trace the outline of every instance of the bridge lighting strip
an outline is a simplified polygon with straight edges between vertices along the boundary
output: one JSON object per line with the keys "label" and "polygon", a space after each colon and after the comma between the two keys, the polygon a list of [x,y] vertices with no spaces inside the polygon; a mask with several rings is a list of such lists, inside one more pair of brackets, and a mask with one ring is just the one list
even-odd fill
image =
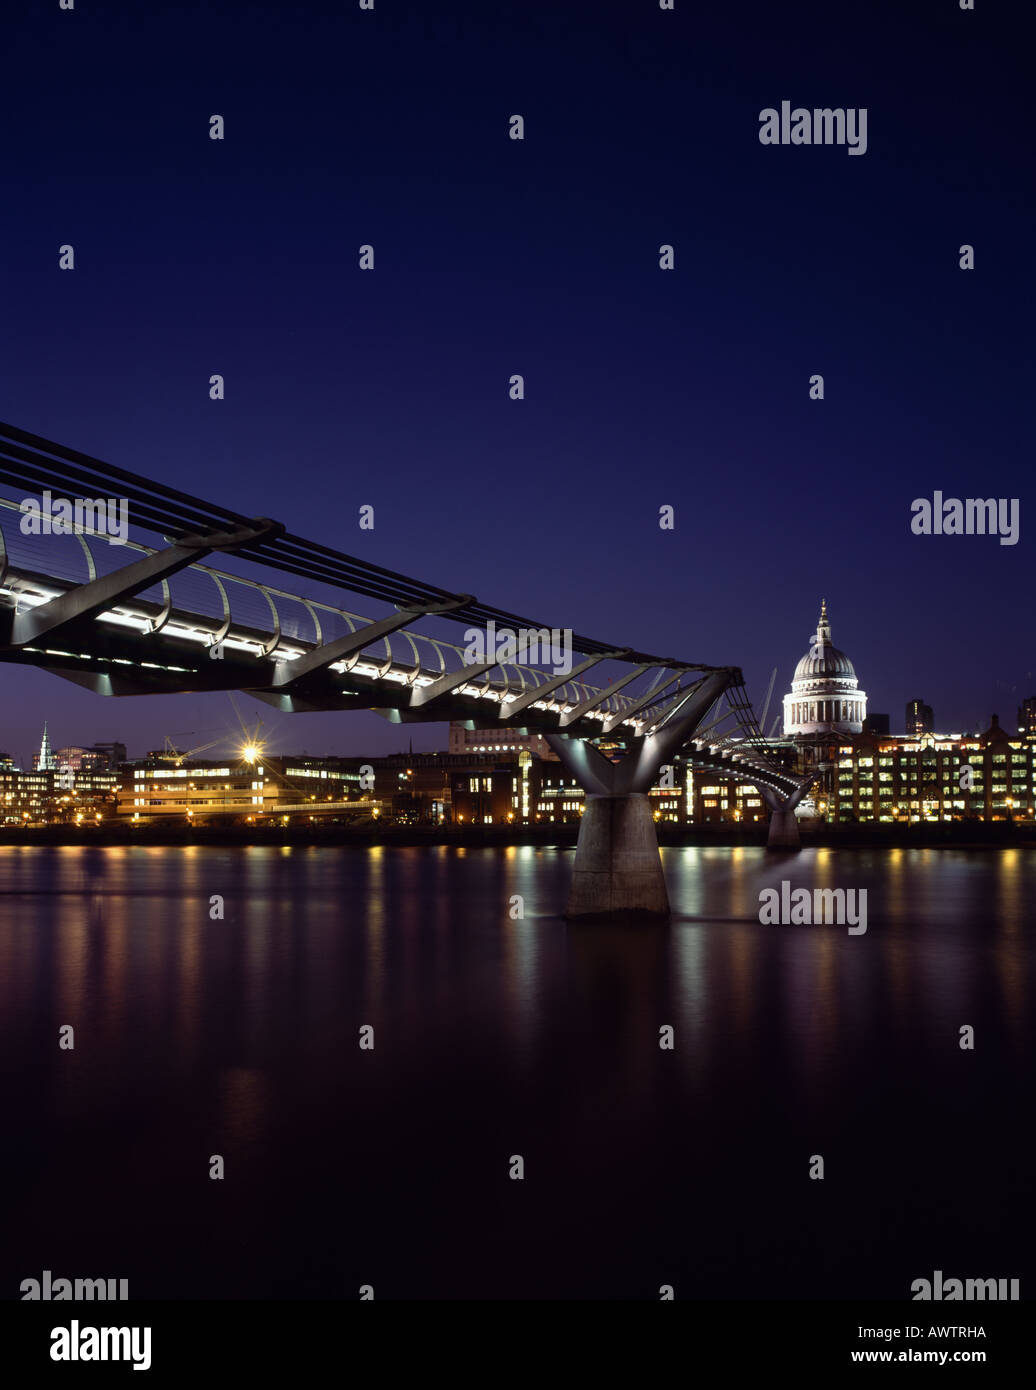
{"label": "bridge lighting strip", "polygon": [[12,599],[16,605],[24,604],[28,607],[33,607],[49,601],[54,597],[59,597],[63,591],[55,590],[48,594],[5,588],[0,588],[0,596]]}
{"label": "bridge lighting strip", "polygon": [[[346,660],[329,664],[327,669],[343,675],[352,670],[359,674],[404,684],[411,680],[412,673],[394,666],[381,677],[382,664],[362,661],[349,668]],[[189,674],[191,668],[148,662],[135,662],[126,658],[100,658],[89,654],[28,647],[24,651],[90,661],[107,661],[118,664]],[[120,606],[97,615],[95,621],[131,629],[143,635],[150,635],[151,619]],[[69,591],[38,585],[33,591],[0,587],[0,597],[11,599],[17,604],[36,608]],[[164,632],[204,647],[212,646],[212,632],[171,619],[163,627]],[[506,692],[468,684],[459,688],[456,693],[501,703]],[[220,644],[228,649],[262,655],[261,643],[227,635]],[[547,699],[535,702],[529,707],[549,713],[567,713],[575,707],[572,703]],[[305,654],[305,650],[281,645],[273,655],[275,663],[287,662]],[[420,673],[412,681],[413,685],[427,687],[439,677]],[[596,709],[584,716],[604,723],[612,711]],[[638,729],[648,720],[646,716],[620,722]],[[343,612],[326,605],[316,604],[326,611],[337,613]],[[460,649],[442,641],[443,646],[460,653]],[[240,577],[227,574],[224,578],[236,580]],[[294,599],[294,595],[280,594],[276,596]]]}
{"label": "bridge lighting strip", "polygon": [[31,646],[26,646],[20,649],[28,653],[77,659],[93,663],[122,664],[130,666],[144,666],[178,673],[193,674],[193,669],[172,665],[164,665],[156,663],[144,662],[138,663],[125,658],[119,658],[99,657],[90,653],[81,653],[65,651],[59,649],[39,648]]}
{"label": "bridge lighting strip", "polygon": [[[35,591],[0,588],[0,595],[31,608],[46,603],[68,591],[37,584]],[[118,607],[98,615],[94,620],[133,629],[148,636],[152,619],[131,612],[124,607]],[[170,634],[206,646],[211,645],[212,633],[171,619],[164,627]],[[201,566],[190,566],[252,588],[266,588],[272,596],[302,602],[297,596],[271,589],[235,575]],[[222,642],[225,647],[262,656],[262,643],[227,636]],[[461,690],[472,698],[486,698],[501,702],[505,691],[466,686]],[[549,700],[534,702],[532,708],[564,714],[573,708],[572,704]],[[362,623],[373,621],[317,601],[311,601],[314,607]],[[305,654],[303,649],[279,646],[273,656],[274,662],[288,661]],[[351,669],[374,678],[379,676],[381,664],[359,663]],[[411,680],[411,673],[393,668],[383,678],[403,683]],[[422,686],[432,685],[437,677],[421,673],[410,683]],[[594,709],[586,717],[604,721],[611,711]],[[331,663],[327,669],[341,673],[347,671],[347,662]],[[440,638],[435,643],[460,655],[462,650]],[[647,718],[632,720],[634,727],[641,729]],[[150,554],[147,548],[130,542],[131,548]],[[417,634],[418,640],[433,641],[422,634]],[[520,668],[532,671],[536,668]]]}

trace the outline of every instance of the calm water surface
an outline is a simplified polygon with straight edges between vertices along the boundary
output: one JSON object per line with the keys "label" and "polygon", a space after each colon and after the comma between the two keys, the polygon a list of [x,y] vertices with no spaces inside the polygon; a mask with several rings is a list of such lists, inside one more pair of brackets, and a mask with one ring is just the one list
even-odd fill
{"label": "calm water surface", "polygon": [[[786,859],[753,848],[687,848],[662,851],[675,917],[666,928],[570,926],[561,917],[573,854],[542,848],[0,848],[0,1064],[4,1122],[1,1297],[16,1297],[23,1277],[129,1277],[131,1298],[352,1297],[369,1282],[379,1298],[654,1297],[665,1282],[681,1297],[908,1298],[910,1282],[937,1269],[963,1277],[1020,1277],[1023,1299],[1036,1291],[1033,1150],[1036,851],[814,850]],[[791,884],[868,890],[868,931],[759,925],[759,889]],[[60,1025],[75,1025],[75,1051],[58,1049]],[[525,1181],[508,1179],[510,1155],[524,1156]],[[358,1048],[362,1024],[375,1026],[375,1051]],[[212,1154],[225,1157],[225,1181],[208,1179]],[[809,1181],[812,1154],[825,1157],[825,1181]],[[975,1027],[975,1051],[958,1047],[961,1025]],[[524,896],[525,919],[509,920],[510,895]],[[659,1028],[675,1028],[675,1050],[659,1049]],[[210,920],[211,895],[224,896],[225,920]]]}

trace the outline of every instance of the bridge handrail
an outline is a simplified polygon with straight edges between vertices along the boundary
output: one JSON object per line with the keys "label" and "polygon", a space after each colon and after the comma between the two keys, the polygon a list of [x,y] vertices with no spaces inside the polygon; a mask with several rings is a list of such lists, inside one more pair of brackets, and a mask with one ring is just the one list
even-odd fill
{"label": "bridge handrail", "polygon": [[[234,585],[263,594],[274,615],[279,616],[274,600],[281,599],[343,619],[352,631],[372,623],[373,619],[322,599],[300,595],[271,584],[198,561],[185,568],[205,575],[214,581],[223,599],[225,636],[230,633],[233,604],[226,596],[225,585]],[[391,636],[400,635],[408,640],[417,666],[410,672],[411,683],[419,679],[433,680],[447,669],[444,652],[450,652],[463,665],[464,648],[443,638],[404,628],[398,633],[381,638],[392,666],[399,666],[391,646]],[[601,688],[582,680],[573,680],[555,691],[551,701],[562,708],[570,708],[600,692]],[[520,691],[546,684],[547,673],[535,667],[512,661],[500,663],[497,669],[509,668],[517,673]],[[108,542],[108,535],[85,525],[75,536],[87,556],[89,578],[97,576],[87,540]],[[601,714],[613,715],[631,707],[634,698],[618,691],[606,697],[598,709]],[[269,635],[276,638],[276,650],[283,655],[305,639],[286,637],[276,622]],[[438,672],[427,672],[416,644],[420,642],[430,646],[436,652]],[[160,552],[155,547],[127,538],[119,547],[143,555],[154,555]],[[19,568],[10,564],[10,553],[4,542],[3,527],[0,521],[0,558],[5,568]],[[20,505],[0,496],[0,511],[22,514]],[[176,612],[179,618],[191,616],[208,619],[208,615],[177,607]],[[650,706],[633,723],[643,726],[654,707]],[[502,693],[515,687],[505,679],[505,684],[493,687]],[[652,685],[657,685],[666,669],[659,667]],[[53,577],[57,583],[73,582]]]}

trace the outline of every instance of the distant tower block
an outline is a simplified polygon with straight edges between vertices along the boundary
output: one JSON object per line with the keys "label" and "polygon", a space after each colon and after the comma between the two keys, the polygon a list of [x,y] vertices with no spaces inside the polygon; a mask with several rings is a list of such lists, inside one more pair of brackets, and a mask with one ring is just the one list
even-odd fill
{"label": "distant tower block", "polygon": [[906,706],[905,723],[906,733],[917,735],[934,732],[934,715],[932,707],[924,703],[923,699],[917,698],[910,701]]}

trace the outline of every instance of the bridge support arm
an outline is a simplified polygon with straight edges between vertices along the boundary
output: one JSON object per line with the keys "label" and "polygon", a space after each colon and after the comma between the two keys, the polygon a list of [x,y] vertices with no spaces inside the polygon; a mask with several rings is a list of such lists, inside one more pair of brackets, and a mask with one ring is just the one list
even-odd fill
{"label": "bridge support arm", "polygon": [[315,672],[362,650],[376,641],[423,617],[445,612],[472,602],[472,595],[463,595],[447,602],[402,609],[386,618],[366,624],[357,631],[318,646],[304,655],[282,665],[275,676],[274,686],[282,691]]}
{"label": "bridge support arm", "polygon": [[616,778],[618,766],[607,758],[587,741],[548,732],[544,737],[550,747],[587,795],[617,795]]}
{"label": "bridge support arm", "polygon": [[767,848],[779,850],[801,848],[801,836],[795,809],[813,782],[813,776],[803,779],[789,795],[782,795],[773,788],[756,784],[770,812]]}
{"label": "bridge support arm", "polygon": [[186,536],[167,549],[148,555],[107,575],[93,579],[70,590],[58,597],[16,616],[12,624],[10,646],[24,646],[45,635],[91,619],[158,582],[186,568],[216,550],[231,550],[279,529],[279,524],[262,518],[252,526],[233,533],[220,533],[207,536]]}
{"label": "bridge support arm", "polygon": [[711,673],[698,682],[659,728],[633,746],[625,761],[627,766],[621,790],[646,794],[655,783],[660,767],[678,752],[695,731],[712,706],[732,680],[732,672],[720,670]]}
{"label": "bridge support arm", "polygon": [[548,744],[585,791],[586,801],[578,840],[567,916],[574,918],[606,919],[612,917],[664,920],[670,913],[649,792],[656,779],[661,763],[685,742],[733,676],[728,670],[711,671],[675,702],[670,715],[651,736],[635,740],[626,755],[615,763],[586,741],[559,734],[547,734]]}
{"label": "bridge support arm", "polygon": [[571,710],[561,716],[558,727],[563,730],[600,706],[611,696],[650,669],[648,665],[640,665],[605,688],[596,692]]}
{"label": "bridge support arm", "polygon": [[458,671],[448,672],[427,686],[414,688],[411,694],[410,709],[423,708],[438,699],[449,694],[467,684],[472,684],[488,674],[501,663],[496,660],[462,667]]}
{"label": "bridge support arm", "polygon": [[535,687],[531,687],[523,693],[511,696],[505,696],[501,703],[498,718],[509,719],[538,701],[546,698],[560,688],[575,681],[588,670],[605,660],[621,660],[629,654],[629,648],[608,653],[603,653],[592,657],[570,672],[556,676]]}

